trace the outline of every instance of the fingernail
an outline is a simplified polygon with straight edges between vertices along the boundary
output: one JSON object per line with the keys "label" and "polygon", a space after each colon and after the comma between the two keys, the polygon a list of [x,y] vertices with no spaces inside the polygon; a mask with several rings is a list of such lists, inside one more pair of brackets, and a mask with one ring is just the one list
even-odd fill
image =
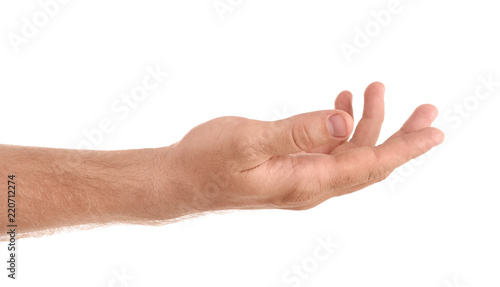
{"label": "fingernail", "polygon": [[434,135],[434,140],[438,145],[444,142],[445,137],[444,133],[440,132]]}
{"label": "fingernail", "polygon": [[336,114],[329,117],[327,125],[330,133],[333,137],[345,137],[347,133],[347,129],[345,121],[341,115]]}

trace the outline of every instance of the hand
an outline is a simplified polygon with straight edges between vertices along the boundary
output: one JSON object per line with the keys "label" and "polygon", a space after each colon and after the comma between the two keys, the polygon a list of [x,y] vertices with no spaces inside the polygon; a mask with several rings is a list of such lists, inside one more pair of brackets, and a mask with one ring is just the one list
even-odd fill
{"label": "hand", "polygon": [[430,127],[437,115],[437,109],[431,105],[423,105],[417,108],[400,130],[382,144],[376,146],[384,116],[384,85],[375,81],[365,90],[363,115],[352,137],[349,141],[353,128],[352,94],[347,91],[341,92],[335,102],[335,110],[316,111],[273,122],[258,121],[239,117],[224,117],[211,120],[192,129],[180,142],[159,151],[163,164],[162,178],[165,188],[175,195],[179,214],[226,209],[279,208],[292,209],[308,209],[332,197],[356,191],[384,179],[397,167],[423,154],[444,140],[444,135],[440,130]]}

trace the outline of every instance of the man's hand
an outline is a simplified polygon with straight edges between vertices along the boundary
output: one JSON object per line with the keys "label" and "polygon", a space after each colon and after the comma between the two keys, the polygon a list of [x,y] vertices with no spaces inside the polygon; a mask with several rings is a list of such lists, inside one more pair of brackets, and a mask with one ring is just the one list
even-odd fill
{"label": "man's hand", "polygon": [[[143,224],[155,224],[190,214],[214,210],[271,208],[304,209],[312,207],[329,198],[358,190],[385,178],[397,167],[422,154],[443,141],[444,135],[437,129],[429,127],[437,115],[437,109],[430,105],[424,105],[417,108],[400,130],[379,146],[375,147],[384,117],[383,84],[373,83],[366,90],[363,116],[349,142],[353,127],[352,95],[344,90],[335,101],[336,109],[308,113],[273,122],[266,122],[236,117],[217,118],[194,128],[179,142],[165,148],[110,151],[78,150],[0,145],[0,178],[7,180],[8,174],[16,175],[16,206],[16,233],[25,236],[36,235],[46,230],[77,225],[110,224],[120,222]],[[7,197],[0,199],[0,214],[7,215]],[[0,224],[0,240],[6,240],[6,224]]]}
{"label": "man's hand", "polygon": [[[353,130],[352,94],[346,91],[340,93],[335,102],[335,109],[302,114],[274,122],[266,122],[236,117],[224,117],[215,119],[195,127],[177,144],[158,150],[159,157],[164,159],[162,175],[164,184],[177,199],[177,215],[197,212],[227,209],[278,208],[293,209],[308,209],[332,197],[356,191],[384,179],[397,167],[423,154],[443,141],[444,135],[440,130],[430,127],[437,115],[437,109],[431,105],[423,105],[417,108],[400,130],[381,145],[376,146],[384,116],[384,86],[376,81],[366,88],[363,115],[352,137],[348,140]],[[168,196],[165,201],[172,200]]]}

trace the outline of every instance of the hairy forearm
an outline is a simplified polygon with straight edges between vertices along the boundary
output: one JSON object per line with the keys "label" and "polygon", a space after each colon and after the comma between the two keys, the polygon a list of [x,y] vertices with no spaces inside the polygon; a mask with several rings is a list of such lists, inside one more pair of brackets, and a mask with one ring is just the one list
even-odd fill
{"label": "hairy forearm", "polygon": [[[330,198],[359,190],[384,179],[396,168],[417,157],[443,142],[444,134],[439,130],[430,126],[437,115],[436,108],[428,104],[417,108],[400,130],[394,134],[383,144],[375,146],[384,116],[383,101],[384,86],[375,82],[366,89],[364,115],[350,140],[351,133],[354,129],[352,114],[352,95],[348,92],[342,92],[335,103],[344,109],[316,111],[273,122],[265,122],[238,117],[220,117],[194,127],[177,143],[164,148],[112,151],[86,151],[0,145],[0,189],[5,191],[0,197],[0,213],[5,222],[0,224],[0,239],[5,238],[7,224],[7,207],[8,175],[15,174],[17,234],[76,225],[103,224],[119,222],[146,224],[161,223],[190,214],[220,210],[274,208],[302,210],[313,207]],[[1,187],[2,177],[5,185]]]}
{"label": "hairy forearm", "polygon": [[147,223],[149,221],[169,219],[181,215],[175,207],[177,198],[170,189],[166,188],[158,153],[159,149],[146,149],[115,151],[99,151],[62,149],[0,145],[0,177],[4,183],[0,204],[1,215],[4,219],[0,226],[2,237],[6,235],[7,221],[7,187],[8,175],[15,174],[16,190],[15,196],[17,232],[21,234],[75,225],[90,224],[104,224],[118,222]]}

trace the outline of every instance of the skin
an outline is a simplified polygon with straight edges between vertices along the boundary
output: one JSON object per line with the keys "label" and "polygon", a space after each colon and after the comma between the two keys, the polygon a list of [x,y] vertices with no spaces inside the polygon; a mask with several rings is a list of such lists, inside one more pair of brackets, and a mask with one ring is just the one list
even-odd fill
{"label": "skin", "polygon": [[[423,154],[443,141],[444,133],[430,126],[437,116],[437,109],[431,105],[419,106],[400,129],[382,144],[376,146],[384,117],[384,85],[378,82],[369,85],[365,91],[363,115],[354,132],[352,94],[346,90],[340,93],[335,102],[335,109],[301,114],[283,120],[268,122],[236,117],[217,118],[195,127],[178,142],[168,147],[119,151],[102,151],[58,149],[0,145],[0,175],[6,179],[9,174],[16,174],[16,223],[19,236],[35,236],[63,228],[78,225],[92,226],[115,223],[160,224],[190,215],[219,210],[271,208],[301,210],[313,207],[330,198],[359,190],[384,179],[397,167]],[[0,214],[7,214],[6,196],[0,199]],[[329,119],[333,116],[345,124],[329,125]],[[6,224],[1,224],[0,228],[2,239],[6,239]]]}

